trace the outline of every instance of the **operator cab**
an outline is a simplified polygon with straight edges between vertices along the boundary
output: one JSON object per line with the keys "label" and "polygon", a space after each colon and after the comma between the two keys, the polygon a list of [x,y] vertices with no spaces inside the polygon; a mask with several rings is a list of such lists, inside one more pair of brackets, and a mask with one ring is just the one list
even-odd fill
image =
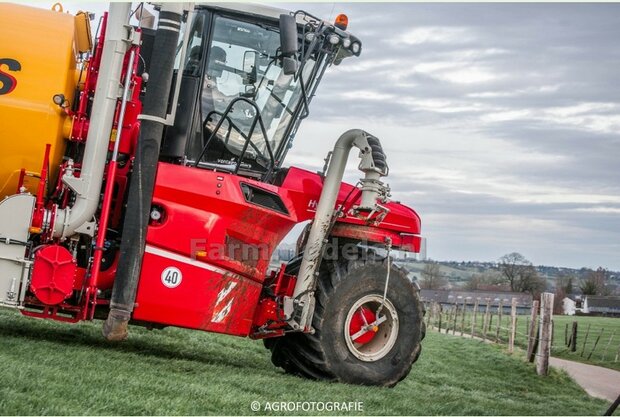
{"label": "operator cab", "polygon": [[178,64],[177,77],[182,74],[175,124],[167,129],[162,144],[162,160],[205,169],[234,173],[268,182],[280,167],[300,122],[308,113],[308,105],[325,70],[331,64],[339,64],[344,58],[361,54],[361,42],[344,30],[302,11],[292,14],[278,9],[255,5],[197,5],[191,24],[184,62]]}

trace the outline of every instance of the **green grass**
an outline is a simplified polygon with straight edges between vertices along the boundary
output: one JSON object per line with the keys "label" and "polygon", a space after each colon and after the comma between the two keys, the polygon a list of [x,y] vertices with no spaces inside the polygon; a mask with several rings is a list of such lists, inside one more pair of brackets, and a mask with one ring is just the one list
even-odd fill
{"label": "green grass", "polygon": [[[132,326],[129,340],[120,344],[106,343],[100,335],[101,322],[72,325],[22,317],[17,311],[0,309],[0,414],[41,415],[92,415],[105,414],[138,415],[254,414],[250,408],[251,401],[272,401],[363,401],[363,414],[382,415],[601,415],[608,405],[605,401],[591,398],[564,373],[553,370],[548,378],[537,377],[533,366],[517,356],[509,356],[498,346],[429,332],[421,357],[408,378],[392,389],[310,381],[286,375],[271,365],[268,354],[260,342],[228,336],[171,328],[154,331]],[[273,414],[296,414],[288,411]]]}
{"label": "green grass", "polygon": [[[620,358],[616,363],[615,359],[619,352],[620,346],[620,318],[602,317],[568,316],[554,316],[554,323],[555,328],[554,335],[553,355],[562,358],[584,362],[606,367],[613,369],[620,370]],[[570,336],[573,321],[578,321],[577,349],[574,353],[564,346],[566,326],[568,323],[568,336]],[[600,339],[589,361],[587,358],[593,350],[596,340],[600,334]],[[590,325],[590,330],[584,350],[584,344],[585,336],[588,325]],[[583,358],[581,354],[583,350]]]}
{"label": "green grass", "polygon": [[[554,315],[554,335],[552,347],[552,355],[557,357],[605,367],[612,369],[620,370],[620,359],[615,362],[620,346],[620,318],[604,317],[572,316]],[[527,348],[527,327],[529,323],[529,315],[519,315],[517,321],[517,333],[515,341],[517,347]],[[568,324],[568,335],[570,336],[573,321],[578,321],[577,350],[573,354],[565,344],[565,338],[566,324]],[[510,315],[503,314],[499,336],[500,343],[507,343],[510,325]],[[491,325],[487,332],[487,339],[496,340],[497,330],[497,311],[492,313]],[[484,313],[479,312],[476,316],[475,336],[483,337],[483,329]],[[454,324],[453,318],[448,320],[449,311],[444,311],[442,319],[442,329],[454,329]],[[471,324],[472,316],[471,312],[466,312],[464,329],[465,333],[471,333]],[[456,326],[456,334],[460,334],[461,326],[461,314],[459,309]],[[589,338],[585,338],[588,325],[590,325]],[[435,326],[439,324],[436,316],[432,321]],[[595,342],[599,335],[601,336],[595,348]]]}

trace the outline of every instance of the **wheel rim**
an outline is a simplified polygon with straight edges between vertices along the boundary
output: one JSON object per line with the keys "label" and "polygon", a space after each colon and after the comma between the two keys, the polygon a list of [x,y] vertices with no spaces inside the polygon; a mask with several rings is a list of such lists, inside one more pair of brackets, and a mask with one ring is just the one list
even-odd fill
{"label": "wheel rim", "polygon": [[347,315],[344,328],[344,336],[349,351],[360,360],[370,362],[376,361],[384,357],[392,348],[396,341],[399,327],[398,314],[392,303],[387,298],[378,316],[377,312],[383,301],[383,295],[372,294],[364,296],[354,303]]}

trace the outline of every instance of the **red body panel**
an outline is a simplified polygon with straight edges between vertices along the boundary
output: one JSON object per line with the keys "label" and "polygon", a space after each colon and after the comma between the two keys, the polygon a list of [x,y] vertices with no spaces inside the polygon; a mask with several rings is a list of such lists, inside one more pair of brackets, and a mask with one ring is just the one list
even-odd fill
{"label": "red body panel", "polygon": [[[322,177],[316,173],[291,166],[281,188],[286,191],[286,199],[290,199],[291,204],[295,207],[295,212],[297,216],[297,222],[313,219],[322,188]],[[414,210],[397,202],[389,202],[384,205],[390,211],[377,229],[387,229],[398,233],[419,234],[421,227],[420,218]],[[349,196],[346,206],[350,207],[360,203],[360,192],[352,185],[343,182],[337,200],[337,206],[342,205]],[[365,221],[347,213],[346,217],[339,219],[338,222],[366,226]]]}
{"label": "red body panel", "polygon": [[[159,163],[153,202],[162,214],[161,219],[152,223],[147,232],[147,244],[133,317],[137,320],[246,336],[250,334],[254,317],[260,320],[273,319],[273,315],[256,312],[260,295],[273,251],[294,225],[313,218],[322,187],[322,178],[318,174],[296,168],[290,168],[280,186],[267,184],[230,174],[165,163]],[[348,215],[341,219],[334,230],[340,236],[383,243],[389,236],[396,247],[416,249],[416,245],[411,245],[411,236],[420,232],[420,219],[414,211],[398,203],[391,202],[384,205],[390,210],[379,227],[368,226],[364,220]],[[247,201],[242,189],[242,183],[280,198],[283,209],[269,208]],[[342,184],[337,204],[343,204],[348,195],[347,208],[359,201],[358,191],[348,184]],[[165,273],[175,268],[183,276],[181,283],[171,289],[164,284]],[[228,308],[220,321],[221,308]]]}
{"label": "red body panel", "polygon": [[[254,312],[262,286],[250,279],[220,269],[209,264],[147,245],[141,275],[133,318],[137,320],[243,336],[248,334],[252,324]],[[178,286],[170,288],[165,285],[162,278],[168,268],[177,268],[179,272]]]}

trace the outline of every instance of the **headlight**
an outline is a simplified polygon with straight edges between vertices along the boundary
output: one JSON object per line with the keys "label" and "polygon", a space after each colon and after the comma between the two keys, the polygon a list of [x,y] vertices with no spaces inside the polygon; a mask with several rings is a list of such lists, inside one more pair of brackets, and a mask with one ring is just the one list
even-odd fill
{"label": "headlight", "polygon": [[359,42],[354,42],[351,46],[351,50],[354,54],[358,54],[360,52],[361,46]]}
{"label": "headlight", "polygon": [[351,40],[349,38],[345,38],[343,41],[343,46],[348,49],[351,44]]}
{"label": "headlight", "polygon": [[340,37],[338,35],[332,34],[334,35],[330,35],[328,39],[329,39],[329,43],[333,45],[337,45],[340,41]]}

